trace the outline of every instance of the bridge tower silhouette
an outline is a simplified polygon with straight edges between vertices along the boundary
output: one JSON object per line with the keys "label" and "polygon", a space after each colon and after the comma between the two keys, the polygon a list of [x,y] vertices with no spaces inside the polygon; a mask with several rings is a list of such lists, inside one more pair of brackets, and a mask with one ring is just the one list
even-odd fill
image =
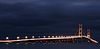
{"label": "bridge tower silhouette", "polygon": [[[90,30],[91,29],[87,29],[87,35],[86,35],[88,39],[90,39],[91,39]],[[88,40],[88,41],[89,42],[91,41]]]}
{"label": "bridge tower silhouette", "polygon": [[87,29],[87,37],[90,38],[91,38],[90,31],[90,29]]}
{"label": "bridge tower silhouette", "polygon": [[79,24],[78,36],[82,36],[80,37],[84,36],[82,35],[83,31],[82,28],[83,30],[82,25],[83,24]]}

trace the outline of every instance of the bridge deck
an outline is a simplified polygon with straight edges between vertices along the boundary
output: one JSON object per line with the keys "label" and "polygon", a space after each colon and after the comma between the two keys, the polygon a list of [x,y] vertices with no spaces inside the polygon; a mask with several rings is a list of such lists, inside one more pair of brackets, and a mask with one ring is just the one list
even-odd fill
{"label": "bridge deck", "polygon": [[11,40],[0,40],[0,43],[8,43],[17,42],[30,41],[30,40],[33,41],[39,40],[40,41],[45,40],[49,40],[62,39],[71,39],[84,38],[89,39],[91,41],[95,43],[99,43],[97,41],[92,39],[93,38],[89,38],[86,36],[69,36],[63,37],[64,36],[60,37],[56,37],[46,38],[35,38],[27,39],[23,39]]}

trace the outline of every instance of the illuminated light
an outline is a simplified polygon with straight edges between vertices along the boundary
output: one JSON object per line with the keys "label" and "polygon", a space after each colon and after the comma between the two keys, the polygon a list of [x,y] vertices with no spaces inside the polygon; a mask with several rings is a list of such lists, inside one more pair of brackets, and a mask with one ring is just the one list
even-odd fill
{"label": "illuminated light", "polygon": [[59,35],[59,37],[60,37],[60,36]]}
{"label": "illuminated light", "polygon": [[43,36],[43,38],[46,38],[46,36]]}
{"label": "illuminated light", "polygon": [[51,37],[54,38],[54,36]]}
{"label": "illuminated light", "polygon": [[57,39],[57,36],[56,37]]}
{"label": "illuminated light", "polygon": [[47,37],[50,38],[50,36]]}
{"label": "illuminated light", "polygon": [[62,35],[61,37],[63,37]]}
{"label": "illuminated light", "polygon": [[31,37],[34,38],[34,36]]}
{"label": "illuminated light", "polygon": [[26,39],[29,37],[25,36]]}
{"label": "illuminated light", "polygon": [[17,37],[18,40],[20,37]]}
{"label": "illuminated light", "polygon": [[6,40],[10,39],[8,38],[10,37],[6,37]]}

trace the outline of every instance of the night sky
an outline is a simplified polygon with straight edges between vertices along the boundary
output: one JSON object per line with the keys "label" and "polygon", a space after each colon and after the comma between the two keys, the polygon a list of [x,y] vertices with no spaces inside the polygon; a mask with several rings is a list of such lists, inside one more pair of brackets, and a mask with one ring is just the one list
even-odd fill
{"label": "night sky", "polygon": [[99,28],[100,30],[100,1],[98,0],[0,0],[0,34],[3,34],[5,32],[10,32],[11,34],[11,31],[13,35],[21,32],[27,32],[31,34],[31,32],[51,32],[49,33],[57,32],[55,33],[59,32],[63,32],[67,34],[74,34],[77,29],[78,24],[81,23],[83,24],[85,31],[88,27],[89,28],[91,29],[93,34],[92,34],[95,38],[96,39],[100,41],[99,38],[100,32]]}

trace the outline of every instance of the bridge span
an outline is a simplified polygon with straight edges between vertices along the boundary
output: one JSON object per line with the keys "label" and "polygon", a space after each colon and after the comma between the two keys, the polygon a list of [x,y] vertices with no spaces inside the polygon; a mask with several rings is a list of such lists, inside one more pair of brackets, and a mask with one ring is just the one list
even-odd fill
{"label": "bridge span", "polygon": [[57,36],[51,36],[53,37],[49,37],[45,38],[46,37],[42,38],[35,38],[27,39],[23,39],[11,40],[0,40],[0,43],[9,43],[18,42],[31,41],[38,41],[36,40],[41,41],[55,40],[63,40],[61,39],[65,40],[74,39],[81,38],[85,38],[94,43],[99,43],[97,41],[92,39],[93,38],[89,38],[86,36],[59,36],[61,37]]}
{"label": "bridge span", "polygon": [[99,43],[97,41],[91,38],[90,30],[88,28],[86,35],[83,35],[83,31],[82,24],[79,24],[78,33],[77,35],[69,36],[47,36],[49,37],[43,36],[43,38],[38,37],[40,38],[35,38],[33,35],[32,38],[29,39],[28,36],[25,36],[25,39],[20,39],[20,37],[16,37],[18,38],[15,40],[10,40],[9,37],[6,37],[6,40],[0,40],[0,43],[8,43],[17,42],[21,42],[32,41],[30,42],[39,41],[46,41],[53,40],[51,41],[56,40],[56,41],[61,40],[70,40],[74,41],[75,39],[79,39],[83,40],[83,38],[87,39],[89,41],[87,42]]}

